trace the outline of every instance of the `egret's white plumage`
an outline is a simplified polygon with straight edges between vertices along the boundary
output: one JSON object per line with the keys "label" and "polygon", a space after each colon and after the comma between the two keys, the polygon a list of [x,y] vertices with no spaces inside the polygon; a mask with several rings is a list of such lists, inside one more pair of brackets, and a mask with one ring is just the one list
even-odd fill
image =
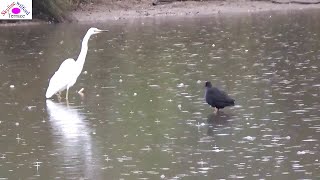
{"label": "egret's white plumage", "polygon": [[47,90],[46,94],[46,98],[48,98],[52,97],[55,93],[60,92],[74,85],[78,76],[77,75],[74,71],[73,69],[75,66],[76,62],[75,60],[70,58],[71,59],[66,59],[60,66],[59,68],[55,73],[50,80],[48,89]]}
{"label": "egret's white plumage", "polygon": [[88,42],[91,35],[106,31],[108,30],[102,30],[95,28],[90,28],[87,32],[83,39],[80,53],[78,57],[77,61],[71,58],[67,59],[61,64],[59,68],[55,73],[50,80],[49,85],[46,92],[46,98],[50,98],[51,97],[55,94],[64,90],[67,89],[66,98],[67,100],[68,98],[68,89],[75,84],[76,81],[78,77],[81,73],[85,60],[87,54],[88,46]]}

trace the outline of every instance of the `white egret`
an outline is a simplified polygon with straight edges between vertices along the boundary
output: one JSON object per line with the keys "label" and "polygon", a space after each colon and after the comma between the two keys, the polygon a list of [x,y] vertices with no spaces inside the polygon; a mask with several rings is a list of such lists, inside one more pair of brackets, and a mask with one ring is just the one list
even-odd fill
{"label": "white egret", "polygon": [[88,49],[88,42],[91,35],[96,34],[102,32],[106,32],[109,30],[102,30],[92,27],[87,31],[87,32],[83,39],[80,53],[76,62],[75,60],[70,58],[65,60],[60,66],[58,70],[55,73],[50,80],[49,85],[46,92],[46,98],[51,98],[54,94],[59,93],[66,89],[67,90],[66,95],[66,100],[68,100],[68,91],[70,87],[74,85],[83,68]]}

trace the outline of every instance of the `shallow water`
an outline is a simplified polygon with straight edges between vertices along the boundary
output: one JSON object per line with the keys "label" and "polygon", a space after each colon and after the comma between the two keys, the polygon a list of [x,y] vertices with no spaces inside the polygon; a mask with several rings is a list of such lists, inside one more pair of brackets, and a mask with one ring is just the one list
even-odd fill
{"label": "shallow water", "polygon": [[[316,179],[320,177],[319,141],[320,137],[320,100],[319,96],[320,78],[320,25],[319,20],[320,12],[308,12],[270,13],[231,15],[213,17],[169,19],[163,18],[116,22],[110,24],[78,25],[53,25],[8,27],[0,29],[0,115],[0,179],[186,179]],[[81,39],[90,25],[108,29],[110,33],[95,35],[89,42],[89,50],[83,71],[74,87],[69,92],[69,105],[63,100],[59,103],[57,98],[46,100],[44,96],[50,78],[64,59],[78,56]],[[205,80],[211,80],[213,84],[227,91],[236,101],[236,107],[227,108],[217,114],[203,101]],[[76,91],[84,87],[84,97],[79,96]]]}

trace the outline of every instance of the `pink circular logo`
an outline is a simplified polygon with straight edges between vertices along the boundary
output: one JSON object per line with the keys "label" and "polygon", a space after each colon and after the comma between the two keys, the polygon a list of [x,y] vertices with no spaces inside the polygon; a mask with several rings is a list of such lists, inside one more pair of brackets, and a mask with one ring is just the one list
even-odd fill
{"label": "pink circular logo", "polygon": [[11,10],[13,14],[19,14],[21,10],[18,8],[14,8]]}

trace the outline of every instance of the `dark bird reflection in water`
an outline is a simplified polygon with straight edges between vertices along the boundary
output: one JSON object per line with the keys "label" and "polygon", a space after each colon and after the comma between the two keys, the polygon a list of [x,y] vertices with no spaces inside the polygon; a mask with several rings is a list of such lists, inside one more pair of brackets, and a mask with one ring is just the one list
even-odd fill
{"label": "dark bird reflection in water", "polygon": [[56,164],[58,168],[62,164],[66,167],[73,167],[71,168],[66,168],[60,167],[59,171],[60,171],[62,175],[66,175],[72,177],[95,179],[99,179],[98,174],[94,173],[94,170],[99,163],[97,160],[94,160],[93,153],[92,137],[91,136],[90,130],[86,122],[85,123],[86,116],[79,111],[76,107],[67,105],[62,103],[56,103],[50,100],[46,100],[46,104],[53,138],[52,142],[54,147],[53,153],[56,157],[53,163]]}
{"label": "dark bird reflection in water", "polygon": [[218,111],[217,113],[213,113],[208,115],[207,118],[208,128],[207,135],[211,136],[220,129],[229,128],[230,122],[230,121],[233,117],[232,115],[225,113],[222,111]]}

